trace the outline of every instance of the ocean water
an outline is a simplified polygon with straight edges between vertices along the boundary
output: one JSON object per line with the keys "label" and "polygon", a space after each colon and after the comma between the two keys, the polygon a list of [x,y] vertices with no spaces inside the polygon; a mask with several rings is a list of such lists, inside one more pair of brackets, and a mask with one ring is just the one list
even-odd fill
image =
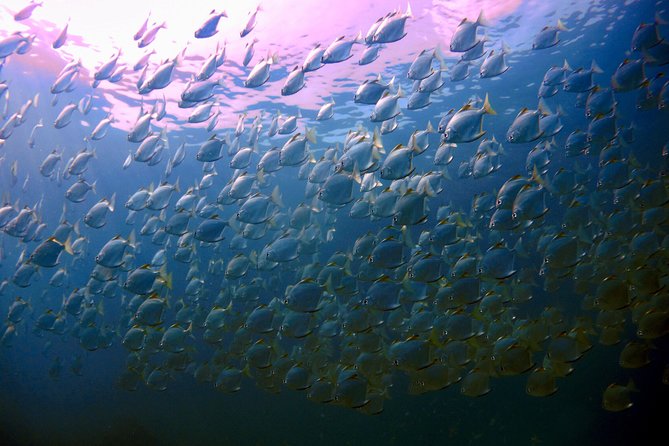
{"label": "ocean water", "polygon": [[[663,430],[668,389],[668,250],[667,184],[669,113],[661,104],[669,88],[661,75],[669,60],[664,41],[634,52],[631,42],[639,25],[656,26],[659,39],[669,36],[669,14],[663,1],[413,1],[410,6],[387,2],[264,2],[248,35],[240,37],[258,3],[228,4],[214,35],[198,39],[195,33],[219,2],[115,4],[47,0],[24,18],[14,16],[29,3],[11,0],[0,6],[0,49],[18,32],[21,43],[0,60],[0,189],[3,201],[0,245],[0,444],[43,445],[345,444],[602,445],[647,444]],[[382,18],[407,21],[394,42],[381,42],[378,58],[366,66],[358,63],[367,43],[353,43],[350,58],[304,73],[306,86],[292,96],[280,94],[287,78],[319,42],[324,49],[340,36],[348,42]],[[358,86],[380,75],[384,84],[394,78],[387,101],[401,87],[396,131],[381,134],[370,165],[336,168],[351,145],[346,136],[356,131],[364,144],[382,125],[369,119],[375,106],[353,101]],[[569,92],[560,82],[554,95],[541,99],[542,121],[558,117],[562,128],[518,144],[507,140],[507,131],[523,108],[537,111],[544,73],[568,61],[567,77],[599,67],[582,93]],[[462,53],[449,51],[452,38],[464,18],[474,22],[482,10],[488,23],[475,32],[487,53],[504,51],[508,71],[487,79],[478,74],[486,55],[471,62],[469,77],[459,82],[448,78]],[[482,109],[485,96],[496,114],[483,114],[480,138],[453,142],[451,163],[435,164],[437,149],[451,143],[436,127],[463,109]],[[223,63],[215,69],[211,117],[199,124],[187,121],[193,109],[179,107],[183,94],[212,53]],[[407,97],[418,87],[406,72],[422,51],[436,53],[429,66],[444,79],[425,108],[410,110]],[[408,221],[396,220],[398,205],[382,216],[351,217],[351,206],[363,199],[375,204],[382,193],[422,196]],[[516,200],[510,228],[491,225],[499,188],[517,174],[540,199]],[[257,167],[264,153],[315,132],[305,162],[270,172]],[[335,205],[317,194],[328,184],[308,181],[305,175],[322,159],[333,161],[322,181],[343,175],[354,186],[345,204]],[[142,229],[150,218],[160,229],[176,214],[175,203],[189,190],[196,196],[184,237],[167,233],[162,241]],[[164,182],[175,187],[166,209],[130,211],[125,203],[140,188],[153,191]],[[389,254],[356,253],[356,241],[370,232],[377,246],[399,240],[402,261],[388,269],[378,265]],[[165,88],[142,91],[137,61],[151,50],[145,76],[173,62],[174,70]],[[150,132],[159,141],[144,161],[128,135],[145,112],[151,114]],[[245,223],[237,213],[254,195],[280,197],[260,223]],[[588,118],[584,102],[593,85],[614,89],[615,107]],[[129,242],[120,267],[100,268],[96,255],[116,235]],[[414,148],[403,160],[414,168],[400,179],[386,179],[386,163],[396,145]],[[287,297],[301,280],[318,285],[318,305],[305,309]],[[244,172],[254,178],[248,197],[218,201],[221,190]],[[493,151],[485,174],[471,172],[480,142],[493,137],[504,147]],[[267,247],[284,236],[297,241],[297,257],[273,263]],[[558,390],[545,397],[530,396],[528,378],[539,371],[553,377]],[[197,226],[213,217],[227,222],[221,242],[198,241]],[[198,148],[214,134],[225,142],[220,159],[206,164],[197,160]],[[369,291],[375,283],[392,283],[398,308],[380,308]],[[155,272],[146,294],[135,294],[125,281],[141,268]],[[244,86],[253,68],[274,55],[267,82],[255,89]],[[465,303],[442,295],[470,278],[479,290]],[[555,46],[531,49],[541,28],[555,26],[562,21]],[[590,135],[589,150],[568,154],[566,140],[577,129]],[[269,135],[272,121],[298,115],[297,130],[287,135]],[[83,220],[96,203],[109,203],[116,201],[97,229]],[[154,298],[165,304],[159,321],[150,322],[137,306]],[[81,178],[96,187],[77,203],[67,198],[65,192]],[[437,280],[415,278],[416,266],[422,259],[436,259]],[[133,37],[146,18],[149,28],[165,23],[142,49]],[[431,239],[441,222],[455,227],[455,239],[441,245]],[[229,163],[237,150],[253,147],[249,165],[234,170]],[[259,308],[274,315],[267,330],[258,328],[248,316]],[[133,328],[154,339],[131,349],[123,340]],[[52,93],[64,66],[77,61],[62,92]],[[23,208],[32,210],[23,231],[13,232],[11,222]],[[48,266],[34,254],[39,247],[63,252]],[[80,173],[70,163],[84,149],[95,154]],[[326,402],[315,402],[314,388],[323,382],[333,387]],[[624,78],[624,61],[643,65],[643,75]],[[44,175],[43,162],[52,152],[61,156],[52,174]],[[551,242],[569,239],[575,252],[555,254]],[[491,198],[491,208],[474,212],[472,201],[483,194]],[[236,278],[227,265],[246,258],[247,272]],[[411,136],[429,125],[434,128],[421,148]],[[334,100],[332,119],[316,120],[320,107]],[[299,205],[310,209],[306,223],[290,221]],[[545,148],[548,162],[529,164],[527,156]],[[75,104],[70,123],[55,125],[67,105]],[[94,127],[111,117],[109,128],[100,138],[92,138]],[[511,352],[526,352],[527,367],[509,371],[518,360]],[[172,349],[164,338],[169,329],[184,335]],[[490,247],[505,250],[490,272]],[[611,133],[591,123],[615,117]],[[623,394],[607,409],[613,383]],[[247,67],[241,62],[253,41],[256,51]],[[474,329],[447,325],[462,316]],[[563,191],[557,178],[561,173],[574,180]],[[435,175],[429,188],[417,180],[430,171]],[[67,38],[61,48],[54,45],[68,22]],[[475,372],[487,382],[468,390]],[[456,360],[455,345],[466,348],[465,360]],[[463,259],[473,259],[474,268],[462,273]],[[106,79],[102,67],[118,55]],[[623,78],[631,87],[619,87],[611,80]],[[164,266],[153,258],[165,248]],[[361,191],[359,176],[374,186]],[[270,358],[258,367],[258,350]],[[449,379],[428,374],[447,369]],[[93,272],[110,274],[105,281],[92,277]],[[65,277],[61,284],[52,279],[57,270]],[[209,188],[200,181],[214,171]],[[239,377],[239,385],[223,380],[227,376]],[[639,352],[621,363],[630,348]],[[90,111],[79,101],[89,96]]]}

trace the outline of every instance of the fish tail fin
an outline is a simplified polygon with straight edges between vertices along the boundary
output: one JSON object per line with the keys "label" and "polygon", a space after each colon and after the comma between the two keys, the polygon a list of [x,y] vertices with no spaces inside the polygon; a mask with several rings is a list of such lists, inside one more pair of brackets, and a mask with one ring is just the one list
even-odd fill
{"label": "fish tail fin", "polygon": [[136,236],[134,228],[130,233],[127,240],[128,245],[135,249],[136,245]]}
{"label": "fish tail fin", "polygon": [[511,48],[505,41],[501,41],[501,49],[502,53],[508,54],[511,52]]}
{"label": "fish tail fin", "polygon": [[280,191],[278,184],[273,190],[273,191],[270,198],[273,203],[280,207],[284,207],[284,203],[283,203]]}
{"label": "fish tail fin", "polygon": [[353,167],[352,177],[355,182],[359,184],[363,183],[362,182],[361,176],[359,170],[357,162],[356,162]]}
{"label": "fish tail fin", "polygon": [[593,59],[591,66],[591,71],[592,71],[599,74],[603,73],[603,71],[599,66],[595,60]]}
{"label": "fish tail fin", "polygon": [[563,65],[563,67],[562,67],[564,71],[572,71],[571,67],[568,62],[566,58],[565,59]]}
{"label": "fish tail fin", "polygon": [[401,228],[402,240],[406,246],[410,248],[414,248],[415,246],[414,241],[413,243],[411,231],[405,224]]}
{"label": "fish tail fin", "polygon": [[355,38],[354,43],[365,43],[363,35],[361,30],[359,30],[359,31]]}
{"label": "fish tail fin", "polygon": [[485,18],[484,12],[485,11],[481,10],[476,22],[479,26],[483,26],[485,27],[490,26],[490,23],[486,17]]}
{"label": "fish tail fin", "polygon": [[110,212],[114,212],[116,200],[116,193],[115,191],[112,195],[112,196],[108,203],[108,208]]}
{"label": "fish tail fin", "polygon": [[442,166],[444,167],[440,170],[442,177],[446,180],[452,180],[452,177],[448,169],[448,166]]}
{"label": "fish tail fin", "polygon": [[492,107],[489,101],[489,97],[487,93],[486,92],[485,101],[484,99],[483,109],[486,114],[495,115],[497,114],[495,110]]}
{"label": "fish tail fin", "polygon": [[435,48],[433,52],[434,56],[438,61],[441,67],[446,66],[444,59],[444,55],[441,49],[440,43],[438,43]]}
{"label": "fish tail fin", "polygon": [[436,197],[437,195],[429,181],[423,181],[422,185],[418,191],[416,191],[427,196],[428,197]]}
{"label": "fish tail fin", "polygon": [[413,18],[413,15],[410,3],[408,1],[407,3],[407,7],[404,15],[407,17]]}
{"label": "fish tail fin", "polygon": [[656,12],[654,18],[654,22],[658,25],[664,25],[669,24],[669,21],[660,16],[659,12]]}
{"label": "fish tail fin", "polygon": [[559,103],[556,110],[556,114],[559,116],[565,116],[566,114],[565,110],[563,108]]}
{"label": "fish tail fin", "polygon": [[396,94],[398,98],[402,98],[405,97],[404,93],[400,85],[399,84],[398,89]]}
{"label": "fish tail fin", "polygon": [[535,182],[548,189],[548,186],[545,178],[542,178],[535,164],[533,170],[531,179]]}
{"label": "fish tail fin", "polygon": [[96,180],[91,184],[91,188],[93,192],[97,194],[96,186],[97,184],[97,180]]}
{"label": "fish tail fin", "polygon": [[626,386],[627,389],[631,391],[638,392],[639,390],[634,382],[632,378],[630,378]]}
{"label": "fish tail fin", "polygon": [[557,24],[557,29],[561,31],[570,31],[570,29],[566,27],[566,26],[562,21],[561,19],[558,19]]}
{"label": "fish tail fin", "polygon": [[164,283],[167,288],[171,290],[173,286],[173,276],[171,272],[169,273],[166,272],[166,265],[162,265],[164,266],[161,269],[161,276],[163,279]]}
{"label": "fish tail fin", "polygon": [[311,129],[306,129],[306,139],[313,144],[316,144],[317,141],[316,138],[317,137],[316,130],[315,128],[309,128]]}
{"label": "fish tail fin", "polygon": [[64,243],[63,245],[64,251],[70,255],[73,255],[73,252],[71,244],[71,236],[68,236],[68,237]]}
{"label": "fish tail fin", "polygon": [[378,149],[382,149],[383,148],[383,144],[379,133],[378,127],[375,127],[373,135],[373,146]]}
{"label": "fish tail fin", "polygon": [[[394,87],[394,86],[396,78],[394,75],[389,82],[388,85],[388,87],[391,91]],[[379,80],[380,82],[380,73],[378,78]]]}
{"label": "fish tail fin", "polygon": [[552,112],[546,103],[543,99],[544,98],[540,98],[538,102],[538,110],[540,111],[541,115],[545,116],[553,114]]}
{"label": "fish tail fin", "polygon": [[429,120],[426,128],[426,132],[429,133],[434,133],[434,128],[430,121]]}

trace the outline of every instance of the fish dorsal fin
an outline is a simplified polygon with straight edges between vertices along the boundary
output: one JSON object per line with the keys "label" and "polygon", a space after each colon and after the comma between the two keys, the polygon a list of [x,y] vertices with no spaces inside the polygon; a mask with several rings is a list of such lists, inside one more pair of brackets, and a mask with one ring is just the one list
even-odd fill
{"label": "fish dorsal fin", "polygon": [[471,109],[472,107],[470,103],[465,103],[458,112],[461,112],[466,111]]}

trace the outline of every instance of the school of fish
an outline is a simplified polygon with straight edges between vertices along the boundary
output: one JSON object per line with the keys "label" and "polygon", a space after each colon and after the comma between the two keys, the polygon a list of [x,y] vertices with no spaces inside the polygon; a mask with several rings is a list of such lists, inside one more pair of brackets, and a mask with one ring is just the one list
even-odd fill
{"label": "school of fish", "polygon": [[[461,20],[450,41],[421,51],[402,75],[371,78],[351,92],[353,103],[370,109],[366,122],[327,145],[318,125],[336,114],[335,100],[325,103],[313,119],[266,110],[240,114],[236,128],[220,129],[216,102],[225,98],[225,46],[219,46],[186,81],[173,75],[187,52],[158,63],[149,62],[152,51],[135,63],[124,61],[121,49],[91,74],[76,59],[64,64],[50,87],[51,101],[38,95],[17,107],[10,107],[11,79],[0,82],[3,111],[0,133],[3,187],[0,214],[0,297],[2,316],[0,343],[6,349],[30,336],[42,336],[48,344],[57,338],[80,345],[83,353],[72,358],[54,357],[48,374],[56,380],[67,365],[76,375],[85,373],[85,353],[121,346],[128,353],[125,365],[118,372],[118,386],[131,392],[141,385],[160,391],[185,374],[222,392],[236,392],[249,382],[269,392],[302,391],[308,400],[352,408],[366,414],[378,414],[404,374],[411,395],[457,386],[468,397],[487,395],[504,376],[525,375],[527,393],[538,398],[552,395],[590,349],[618,345],[621,368],[640,368],[652,362],[654,341],[669,333],[669,198],[667,176],[669,146],[647,145],[618,103],[622,95],[636,95],[636,109],[667,116],[669,82],[660,71],[669,60],[663,17],[639,25],[630,40],[630,53],[613,73],[606,73],[596,64],[573,68],[559,50],[537,86],[536,103],[520,104],[511,117],[495,112],[496,97],[485,93],[487,78],[505,79],[514,49],[503,42],[491,42],[482,29],[495,26],[482,14]],[[258,88],[270,81],[282,83],[281,95],[302,94],[310,73],[336,63],[369,64],[411,32],[412,7],[383,14],[364,35],[342,36],[328,45],[316,45],[283,80],[270,76],[281,55],[270,54],[254,63],[253,29],[258,20],[267,20],[260,6],[251,10],[239,38],[247,40],[245,88]],[[102,87],[126,78],[136,86],[138,119],[125,136],[133,148],[123,165],[102,165],[95,146],[114,132],[114,109],[100,121],[90,121],[84,138],[60,148],[49,147],[45,134],[85,121]],[[432,107],[430,97],[448,85],[467,81],[476,76],[485,91],[447,112],[441,107],[403,142],[393,137],[407,111]],[[134,194],[99,197],[89,165],[123,172],[144,165]],[[192,109],[186,123],[205,126],[209,136],[196,144],[178,144],[162,121],[172,108]],[[496,177],[495,190],[473,194],[468,209],[449,205],[448,190],[454,183]],[[633,382],[601,384],[603,409],[620,412],[632,406],[636,389]],[[35,36],[21,32],[0,38],[0,69],[30,52]],[[530,51],[554,51],[574,30],[560,19],[538,32]],[[214,11],[192,30],[194,39],[211,39],[229,15]],[[525,171],[510,178],[497,178],[507,152],[527,153]],[[166,24],[147,20],[133,37],[140,48],[149,47]],[[39,179],[24,175],[15,153],[40,150]],[[173,83],[184,84],[179,102],[141,99]],[[179,175],[180,164],[200,165],[199,181],[187,187]],[[63,207],[63,217],[54,221],[42,213],[45,200]],[[13,15],[16,21],[28,20],[41,4],[35,1]],[[661,163],[642,166],[634,152],[652,151]],[[562,122],[566,114],[585,116],[586,127],[572,128]],[[43,198],[35,204],[22,198],[30,188],[45,188]],[[469,144],[475,155],[455,166],[450,163]],[[39,117],[45,106],[60,110],[52,123]],[[33,126],[28,141],[13,137],[13,129]],[[52,45],[54,51],[67,44],[67,24]],[[545,298],[567,288],[571,303]],[[122,214],[127,226],[106,225],[109,216]],[[494,121],[508,130],[493,136],[487,123]],[[285,171],[301,189],[285,188]]]}

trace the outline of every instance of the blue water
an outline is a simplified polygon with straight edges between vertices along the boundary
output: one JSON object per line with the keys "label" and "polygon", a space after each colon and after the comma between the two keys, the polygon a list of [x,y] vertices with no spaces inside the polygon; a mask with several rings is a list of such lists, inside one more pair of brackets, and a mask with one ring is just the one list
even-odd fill
{"label": "blue water", "polygon": [[[620,343],[605,347],[592,335],[593,348],[576,361],[571,375],[557,379],[558,393],[541,399],[526,394],[527,374],[490,378],[491,393],[474,399],[461,394],[460,384],[420,395],[408,395],[409,377],[390,366],[391,384],[382,414],[372,416],[340,405],[309,402],[305,392],[282,387],[280,393],[265,392],[245,374],[240,391],[226,394],[193,379],[192,369],[211,358],[214,351],[225,352],[234,333],[226,333],[226,342],[218,348],[204,342],[202,324],[194,322],[193,340],[187,340],[190,369],[172,369],[166,391],[152,390],[142,383],[132,393],[117,385],[130,352],[120,343],[131,323],[124,307],[132,295],[120,288],[114,296],[91,295],[91,303],[103,305],[95,325],[113,333],[111,346],[85,351],[76,335],[77,318],[68,315],[64,334],[38,330],[35,320],[49,308],[56,312],[73,289],[86,287],[98,251],[114,235],[126,237],[133,228],[141,245],[134,255],[133,268],[150,262],[159,247],[138,233],[146,216],[158,213],[142,210],[134,226],[124,223],[129,211],[122,204],[139,188],[179,180],[181,192],[173,195],[166,213],[169,218],[177,198],[202,178],[202,164],[195,160],[196,144],[208,138],[209,132],[181,124],[168,107],[169,149],[157,167],[135,162],[127,169],[121,168],[132,146],[126,139],[127,129],[112,128],[104,139],[92,143],[97,153],[84,175],[88,182],[97,181],[96,191],[79,204],[67,202],[66,219],[72,223],[80,219],[81,235],[88,239],[87,253],[75,261],[63,253],[60,267],[67,268],[69,279],[63,288],[52,288],[48,283],[54,269],[41,268],[25,289],[10,282],[24,249],[29,256],[41,241],[22,241],[0,233],[0,281],[10,281],[0,296],[0,314],[4,314],[18,295],[31,303],[27,314],[16,326],[16,336],[0,350],[0,443],[47,445],[177,444],[286,445],[308,444],[601,445],[647,444],[654,435],[663,433],[664,408],[669,392],[662,382],[668,358],[667,335],[653,339],[649,365],[636,369],[622,369],[617,362],[623,346],[635,337],[634,305],[622,310],[626,318]],[[407,142],[413,131],[438,122],[451,108],[458,109],[473,96],[488,96],[498,115],[483,117],[486,136],[494,135],[504,146],[500,169],[483,178],[459,178],[457,167],[475,154],[479,141],[458,144],[440,195],[430,198],[427,222],[409,229],[414,241],[435,226],[440,205],[468,215],[474,194],[494,193],[513,175],[528,175],[524,163],[533,143],[515,145],[504,142],[506,131],[521,107],[536,108],[537,91],[546,70],[567,58],[571,68],[589,67],[594,58],[603,70],[594,80],[604,87],[625,57],[641,58],[638,53],[629,54],[630,40],[640,22],[652,22],[657,11],[668,16],[665,2],[632,2],[577,2],[560,8],[573,13],[560,16],[569,28],[554,48],[533,52],[524,12],[533,4],[522,4],[514,12],[496,19],[487,33],[495,50],[502,39],[512,45],[509,71],[494,79],[479,79],[475,67],[467,81],[450,83],[432,95],[432,105],[419,111],[407,110],[402,99],[398,130],[382,137],[385,150]],[[47,224],[42,240],[47,238],[60,221],[65,191],[75,179],[49,180],[38,173],[41,160],[55,148],[65,151],[60,165],[84,147],[82,139],[114,107],[128,106],[139,111],[139,96],[134,90],[120,103],[97,96],[93,111],[59,131],[51,125],[63,106],[92,90],[84,81],[52,107],[48,90],[55,74],[37,70],[17,55],[6,59],[0,78],[11,80],[11,111],[39,92],[40,102],[0,148],[0,190],[8,203],[37,208],[38,220]],[[307,255],[271,271],[250,271],[243,279],[231,280],[206,271],[211,260],[229,261],[236,253],[226,245],[235,234],[227,227],[221,249],[199,245],[195,255],[204,284],[203,294],[192,302],[184,293],[189,265],[172,259],[176,237],[172,235],[166,270],[174,277],[162,328],[172,325],[180,298],[208,313],[218,302],[219,290],[233,289],[259,278],[266,286],[257,303],[237,302],[244,313],[283,294],[285,287],[300,280],[299,269],[316,260]],[[633,126],[634,141],[625,149],[666,186],[667,156],[661,152],[669,137],[668,111],[635,109],[638,90],[616,94],[619,130]],[[584,183],[594,214],[600,211],[605,220],[591,222],[606,229],[609,202],[597,203],[598,153],[567,158],[563,149],[567,136],[575,129],[587,130],[589,121],[576,103],[576,94],[562,91],[545,101],[552,110],[562,107],[564,129],[557,134],[546,179],[562,168],[581,172],[591,166]],[[345,133],[361,124],[372,131],[368,117],[373,107],[351,101],[358,83],[337,78],[337,86],[348,90],[334,94],[335,118],[316,123],[316,110],[303,109],[298,132],[306,125],[317,129],[318,142],[312,149],[317,160],[330,143],[342,145]],[[531,302],[506,307],[520,317],[535,318],[546,308],[560,308],[570,325],[580,316],[596,319],[597,311],[582,308],[583,294],[575,292],[572,270],[555,290],[546,290],[537,274]],[[357,237],[392,224],[391,218],[356,220],[349,218],[350,205],[329,214],[324,210],[317,219],[324,228],[333,229],[333,239],[319,244],[317,260],[323,266],[333,253],[350,251]],[[298,109],[284,104],[278,94],[273,101],[248,101],[247,131],[259,111],[265,111],[259,153],[287,139],[266,137],[269,120],[277,111],[293,115]],[[278,184],[287,210],[303,202],[305,182],[297,179],[297,167],[283,167],[260,192],[267,194]],[[602,394],[610,383],[626,384],[631,378],[639,391],[632,392],[633,406],[619,413],[602,409]],[[551,194],[545,203],[550,210],[542,225],[504,235],[509,241],[561,227],[566,206]],[[404,52],[401,41],[383,48],[396,62],[382,75],[386,82],[395,74],[405,91],[412,90],[405,73],[416,54]],[[101,230],[83,225],[83,215],[100,199],[116,193],[117,207]],[[305,340],[278,339],[286,353],[296,355],[292,348],[312,341],[333,348],[333,363],[348,339],[342,332],[334,341],[316,338],[316,332]],[[217,176],[212,187],[200,193],[210,204],[233,175],[226,156],[216,162]],[[417,174],[440,169],[431,161],[441,136],[433,132],[428,151],[414,159]],[[189,143],[185,161],[166,178],[165,163],[182,141]],[[543,255],[538,249],[515,261],[517,269],[539,272]],[[490,216],[471,233],[479,237],[481,253],[498,237],[487,225]],[[222,99],[247,94],[238,77],[218,95]],[[261,240],[250,240],[244,254],[259,252],[278,232],[271,232]],[[45,123],[32,150],[25,144],[39,118]],[[291,68],[283,66],[273,71],[271,80],[279,86]],[[159,351],[146,361],[155,367],[171,355]],[[667,235],[667,220],[652,228],[661,240]],[[646,77],[650,79],[665,68],[646,64]],[[400,330],[387,329],[388,344],[400,340]],[[81,376],[70,370],[75,356],[82,358]],[[18,163],[18,182],[11,186],[10,165]],[[343,314],[353,308],[350,299],[339,297]],[[32,51],[42,54],[49,43],[36,41]],[[219,210],[223,218],[231,217],[237,204]],[[666,258],[666,243],[649,263]],[[57,357],[63,364],[56,376],[49,376]],[[189,73],[180,72],[173,82],[185,85]],[[558,16],[552,13],[542,18],[546,25],[554,25]],[[450,67],[457,55],[449,53],[445,60]],[[244,358],[229,361],[243,369]],[[666,283],[666,260],[660,274]],[[202,219],[193,216],[189,229]],[[408,21],[407,32],[418,32]],[[255,172],[256,156],[248,170]],[[379,7],[379,17],[390,10]],[[231,129],[216,130],[222,136]],[[544,355],[535,353],[538,364]]]}

